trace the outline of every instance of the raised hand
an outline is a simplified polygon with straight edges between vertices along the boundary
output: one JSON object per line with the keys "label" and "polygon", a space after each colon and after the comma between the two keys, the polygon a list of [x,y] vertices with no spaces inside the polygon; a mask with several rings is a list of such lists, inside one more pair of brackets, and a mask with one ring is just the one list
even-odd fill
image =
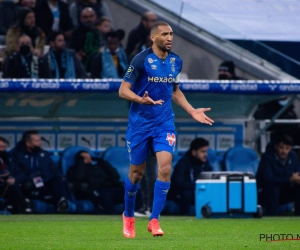
{"label": "raised hand", "polygon": [[141,101],[141,104],[148,105],[162,105],[164,101],[162,99],[155,101],[151,98],[149,96],[147,91],[146,90]]}
{"label": "raised hand", "polygon": [[204,112],[209,111],[212,109],[210,108],[200,108],[193,110],[191,114],[192,117],[197,121],[201,123],[208,124],[208,125],[212,125],[213,122],[214,124],[214,121],[207,116],[206,116]]}

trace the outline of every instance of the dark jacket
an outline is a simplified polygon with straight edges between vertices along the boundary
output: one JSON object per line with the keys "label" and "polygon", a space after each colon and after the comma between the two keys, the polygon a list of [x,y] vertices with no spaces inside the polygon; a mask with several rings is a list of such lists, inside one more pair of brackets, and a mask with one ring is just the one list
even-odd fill
{"label": "dark jacket", "polygon": [[256,177],[257,185],[259,189],[265,186],[276,185],[281,185],[290,184],[289,180],[293,172],[300,172],[300,168],[297,156],[295,152],[291,151],[284,165],[279,159],[274,151],[272,152],[268,152],[263,154],[261,158]]}
{"label": "dark jacket", "polygon": [[32,177],[37,176],[41,176],[44,182],[46,182],[52,178],[56,176],[61,176],[61,174],[56,166],[52,160],[48,152],[42,149],[37,153],[32,153],[28,152],[24,143],[21,140],[17,145],[11,152],[11,163],[9,168],[11,175],[15,177],[16,183],[17,184],[23,183],[24,181],[28,181],[32,180]]}
{"label": "dark jacket", "polygon": [[70,43],[70,48],[74,49],[76,52],[83,51],[84,49],[85,42],[86,38],[86,34],[91,30],[87,28],[82,25],[80,25],[76,28],[75,28],[72,34],[71,40]]}
{"label": "dark jacket", "polygon": [[142,23],[140,23],[137,27],[131,30],[128,37],[126,50],[127,56],[130,56],[133,51],[135,50],[136,46],[139,46],[142,42],[146,41],[146,40],[150,33],[150,31],[145,29]]}
{"label": "dark jacket", "polygon": [[3,186],[3,185],[9,174],[9,168],[8,170],[9,162],[9,156],[7,152],[5,151],[0,151],[0,187]]}
{"label": "dark jacket", "polygon": [[[54,19],[51,11],[48,5],[48,4],[47,0],[43,0],[39,2],[35,8],[36,23],[38,27],[40,27],[45,33],[47,35],[52,31],[52,27]],[[58,0],[58,4],[60,13],[60,18],[59,27],[60,31],[65,32],[73,29],[73,25],[69,13],[68,5],[64,2],[60,0]]]}
{"label": "dark jacket", "polygon": [[[31,73],[31,65],[27,63],[28,67],[26,70],[26,66],[22,63],[21,56],[18,52],[15,52],[14,54],[9,57],[6,61],[4,65],[3,74],[2,78],[32,78]],[[38,79],[42,75],[42,71],[41,73],[39,65],[39,61],[36,57],[37,75]]]}
{"label": "dark jacket", "polygon": [[173,189],[173,191],[177,189],[185,189],[194,190],[195,188],[195,182],[198,178],[199,174],[204,171],[212,171],[212,168],[207,160],[205,163],[204,163],[194,158],[191,152],[191,150],[188,150],[175,166],[172,174],[171,181],[171,189]]}
{"label": "dark jacket", "polygon": [[[41,76],[39,77],[48,79],[51,78],[55,78],[55,71],[52,71],[49,66],[48,59],[48,53],[45,54],[45,55],[40,58],[40,62],[39,63],[41,70]],[[74,61],[74,63],[76,78],[79,78],[83,79],[88,77],[87,76],[85,69],[82,64],[80,60],[77,57],[74,51],[72,51],[68,50],[68,51],[71,55]],[[62,76],[60,76],[60,78],[65,78]]]}
{"label": "dark jacket", "polygon": [[75,187],[82,183],[88,183],[88,189],[91,191],[97,190],[98,188],[105,187],[111,187],[118,186],[119,182],[120,176],[116,169],[108,162],[102,159],[101,158],[97,160],[97,164],[85,164],[82,157],[75,163],[75,164],[68,169],[67,174],[67,181],[73,183]]}
{"label": "dark jacket", "polygon": [[11,25],[12,25],[15,20],[17,16],[18,10],[20,7],[13,2],[7,1],[2,1],[4,2],[0,2],[0,35],[6,35],[7,31]]}

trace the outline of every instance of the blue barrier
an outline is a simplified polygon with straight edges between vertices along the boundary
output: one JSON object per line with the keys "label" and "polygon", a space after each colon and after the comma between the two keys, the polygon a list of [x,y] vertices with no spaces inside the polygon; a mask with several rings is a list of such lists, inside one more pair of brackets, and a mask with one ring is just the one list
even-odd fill
{"label": "blue barrier", "polygon": [[[0,93],[3,92],[114,92],[118,91],[122,79],[0,79]],[[232,81],[224,80],[226,81],[212,80],[186,80],[180,82],[180,87],[183,92],[210,93],[231,93],[254,94],[293,94],[300,93],[300,80],[290,81],[268,80],[244,80]],[[161,79],[156,79],[159,84]]]}

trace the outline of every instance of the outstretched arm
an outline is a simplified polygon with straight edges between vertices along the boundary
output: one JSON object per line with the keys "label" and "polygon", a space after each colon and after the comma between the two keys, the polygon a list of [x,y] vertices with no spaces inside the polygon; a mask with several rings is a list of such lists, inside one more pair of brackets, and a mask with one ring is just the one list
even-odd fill
{"label": "outstretched arm", "polygon": [[119,97],[130,101],[139,103],[145,105],[158,105],[156,104],[162,105],[162,104],[164,101],[160,99],[160,100],[155,101],[150,98],[147,91],[146,90],[144,94],[142,97],[137,95],[131,90],[131,86],[132,86],[130,83],[123,80],[119,89]]}
{"label": "outstretched arm", "polygon": [[172,99],[174,102],[188,113],[197,121],[201,123],[203,123],[211,125],[214,121],[207,116],[206,116],[204,112],[212,110],[209,108],[198,108],[196,109],[191,106],[191,105],[187,100],[182,92],[179,88],[179,85],[175,85],[174,88],[173,92]]}

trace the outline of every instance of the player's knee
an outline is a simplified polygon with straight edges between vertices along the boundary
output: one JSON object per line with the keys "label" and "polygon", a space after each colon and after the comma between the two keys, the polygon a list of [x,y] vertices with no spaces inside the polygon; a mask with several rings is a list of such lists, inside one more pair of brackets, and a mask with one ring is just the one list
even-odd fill
{"label": "player's knee", "polygon": [[143,173],[140,171],[133,171],[131,174],[131,178],[130,178],[133,183],[135,184],[139,182],[140,182],[140,181],[142,178],[143,177]]}
{"label": "player's knee", "polygon": [[167,165],[165,166],[159,167],[158,171],[158,175],[164,178],[166,178],[170,177],[171,173],[171,167]]}

